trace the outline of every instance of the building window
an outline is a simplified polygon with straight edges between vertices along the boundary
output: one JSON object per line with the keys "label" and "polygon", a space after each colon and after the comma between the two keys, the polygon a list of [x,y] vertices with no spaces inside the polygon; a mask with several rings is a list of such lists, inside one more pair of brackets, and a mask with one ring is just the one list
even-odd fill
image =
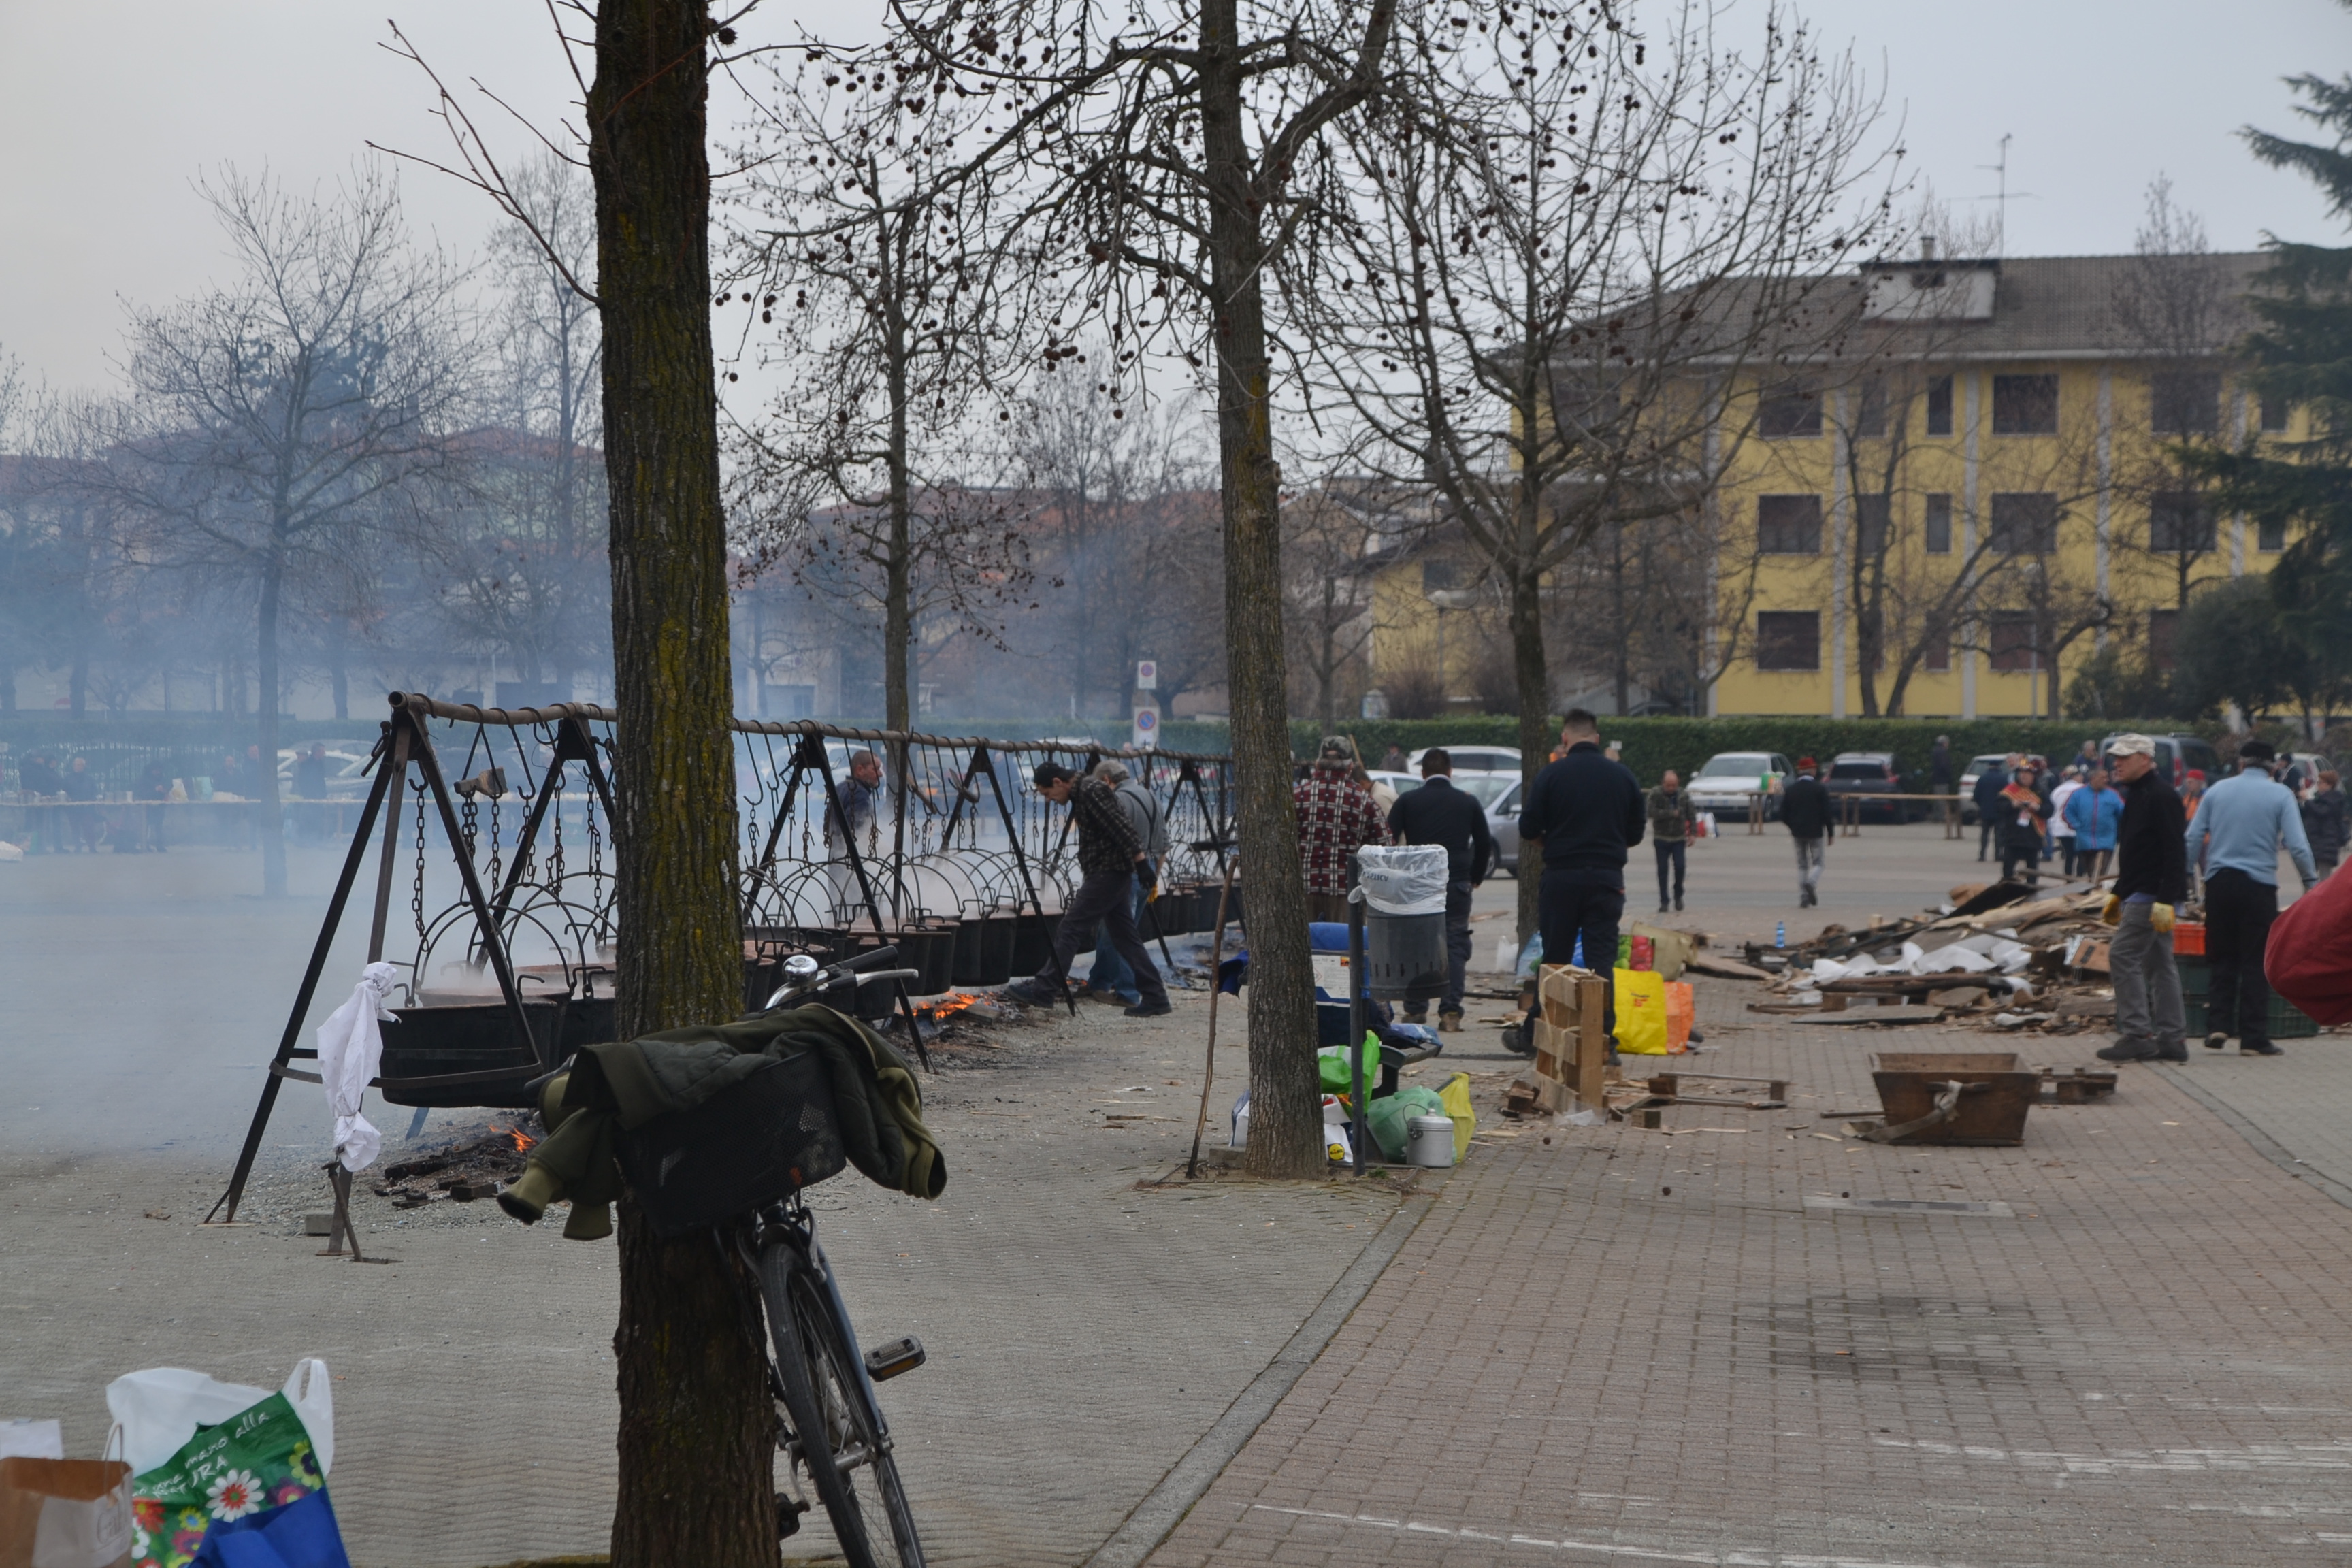
{"label": "building window", "polygon": [[2158,553],[2195,553],[2213,551],[2216,540],[2216,525],[2212,513],[2204,498],[2192,492],[2160,492],[2150,500],[2149,549]]}
{"label": "building window", "polygon": [[2031,435],[2055,434],[2058,427],[2058,377],[2053,374],[2012,374],[1993,376],[1993,433],[1997,435]]}
{"label": "building window", "polygon": [[2283,519],[2264,519],[2258,521],[2257,533],[2257,548],[2259,552],[2273,553],[2283,552],[2285,547],[2285,525]]}
{"label": "building window", "polygon": [[1948,493],[1930,493],[1925,497],[1925,520],[1926,551],[1932,554],[1949,554],[1952,550],[1952,497]]}
{"label": "building window", "polygon": [[2058,513],[2058,496],[2046,492],[2011,492],[1994,494],[1991,499],[1989,545],[1993,552],[2006,555],[2047,554],[2055,551]]}
{"label": "building window", "polygon": [[2149,664],[2155,669],[2169,673],[2175,667],[2175,640],[2179,611],[2173,608],[2149,610],[2147,637]]}
{"label": "building window", "polygon": [[2041,668],[2038,658],[2035,616],[2030,612],[1995,612],[1990,618],[1990,668],[1996,671],[2032,671]]}
{"label": "building window", "polygon": [[2150,377],[2151,429],[2154,433],[2168,435],[2211,434],[2219,430],[2221,378],[2218,373],[2190,371],[2160,373]]}
{"label": "building window", "polygon": [[1423,563],[1422,570],[1422,587],[1424,594],[1452,590],[1457,585],[1457,570],[1454,563],[1441,561],[1428,561]]}
{"label": "building window", "polygon": [[1886,434],[1889,403],[1887,385],[1883,378],[1873,376],[1864,381],[1859,389],[1853,434],[1858,438],[1880,438]]}
{"label": "building window", "polygon": [[1856,550],[1862,559],[1874,558],[1885,551],[1891,536],[1891,497],[1884,492],[1856,495]]}
{"label": "building window", "polygon": [[1818,612],[1759,612],[1758,616],[1756,655],[1758,668],[1769,671],[1813,671],[1820,668],[1820,617]]}
{"label": "building window", "polygon": [[1954,426],[1954,379],[1950,374],[1931,377],[1927,384],[1926,399],[1927,435],[1933,437],[1952,435]]}
{"label": "building window", "polygon": [[2259,426],[2262,432],[2269,434],[2283,434],[2287,430],[2291,405],[2284,397],[2264,393],[2259,399]]}
{"label": "building window", "polygon": [[1926,640],[1923,650],[1923,664],[1927,671],[1937,673],[1948,672],[1951,668],[1950,638],[1948,630],[1937,630]]}
{"label": "building window", "polygon": [[1791,384],[1768,390],[1761,398],[1758,417],[1758,434],[1768,438],[1808,437],[1821,436],[1822,426],[1822,399],[1820,394]]}
{"label": "building window", "polygon": [[1763,495],[1758,500],[1759,552],[1769,554],[1819,554],[1822,518],[1821,498],[1817,495]]}

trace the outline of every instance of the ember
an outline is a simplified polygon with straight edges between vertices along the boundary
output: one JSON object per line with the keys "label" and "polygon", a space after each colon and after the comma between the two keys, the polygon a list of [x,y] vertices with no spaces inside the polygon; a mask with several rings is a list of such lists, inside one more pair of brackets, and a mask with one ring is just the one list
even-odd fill
{"label": "ember", "polygon": [[510,1138],[516,1152],[527,1152],[535,1145],[536,1140],[516,1129],[493,1124],[491,1129],[493,1132]]}
{"label": "ember", "polygon": [[383,1167],[374,1189],[378,1195],[392,1199],[396,1208],[410,1208],[438,1200],[472,1201],[494,1196],[503,1185],[521,1176],[526,1152],[537,1141],[516,1128],[494,1124],[478,1135],[439,1151]]}
{"label": "ember", "polygon": [[918,1005],[916,1010],[919,1016],[929,1021],[940,1021],[971,1007],[980,999],[976,994],[951,994],[941,997]]}

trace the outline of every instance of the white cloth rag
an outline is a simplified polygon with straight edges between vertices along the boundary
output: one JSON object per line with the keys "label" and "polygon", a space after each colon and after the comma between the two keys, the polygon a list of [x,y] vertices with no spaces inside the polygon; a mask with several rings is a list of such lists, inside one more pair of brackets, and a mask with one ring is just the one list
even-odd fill
{"label": "white cloth rag", "polygon": [[360,1112],[363,1095],[378,1070],[383,1047],[378,1017],[392,1018],[383,1003],[398,981],[398,972],[392,964],[380,962],[368,963],[352,994],[320,1026],[317,1034],[320,1071],[335,1122],[332,1145],[344,1168],[356,1173],[373,1162],[381,1149],[383,1137]]}

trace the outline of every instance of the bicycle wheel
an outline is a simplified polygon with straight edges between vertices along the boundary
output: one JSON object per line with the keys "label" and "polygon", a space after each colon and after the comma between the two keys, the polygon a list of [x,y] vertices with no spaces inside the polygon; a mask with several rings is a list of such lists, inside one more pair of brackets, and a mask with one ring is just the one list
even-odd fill
{"label": "bicycle wheel", "polygon": [[822,1283],[785,1242],[763,1249],[759,1269],[787,1414],[799,1441],[800,1458],[834,1525],[835,1534],[851,1568],[922,1568],[924,1559],[893,1458],[882,1434],[882,1423]]}

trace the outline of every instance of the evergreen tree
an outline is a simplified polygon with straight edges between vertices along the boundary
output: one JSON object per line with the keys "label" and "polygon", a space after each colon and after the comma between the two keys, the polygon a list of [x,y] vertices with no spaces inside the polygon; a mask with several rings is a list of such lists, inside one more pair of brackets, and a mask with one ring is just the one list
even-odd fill
{"label": "evergreen tree", "polygon": [[[2221,505],[2267,522],[2302,526],[2270,578],[2280,627],[2311,655],[2308,679],[2325,700],[2352,678],[2352,249],[2270,239],[2270,262],[2249,305],[2262,324],[2242,344],[2252,365],[2246,379],[2269,413],[2300,407],[2309,419],[2298,439],[2258,436],[2238,453],[2203,453],[2192,459],[2219,482]],[[2255,157],[2273,166],[2302,171],[2323,188],[2333,215],[2352,223],[2352,75],[2334,82],[2308,73],[2288,80],[2301,100],[2294,111],[2322,132],[2325,141],[2299,141],[2249,127],[2243,133]]]}

